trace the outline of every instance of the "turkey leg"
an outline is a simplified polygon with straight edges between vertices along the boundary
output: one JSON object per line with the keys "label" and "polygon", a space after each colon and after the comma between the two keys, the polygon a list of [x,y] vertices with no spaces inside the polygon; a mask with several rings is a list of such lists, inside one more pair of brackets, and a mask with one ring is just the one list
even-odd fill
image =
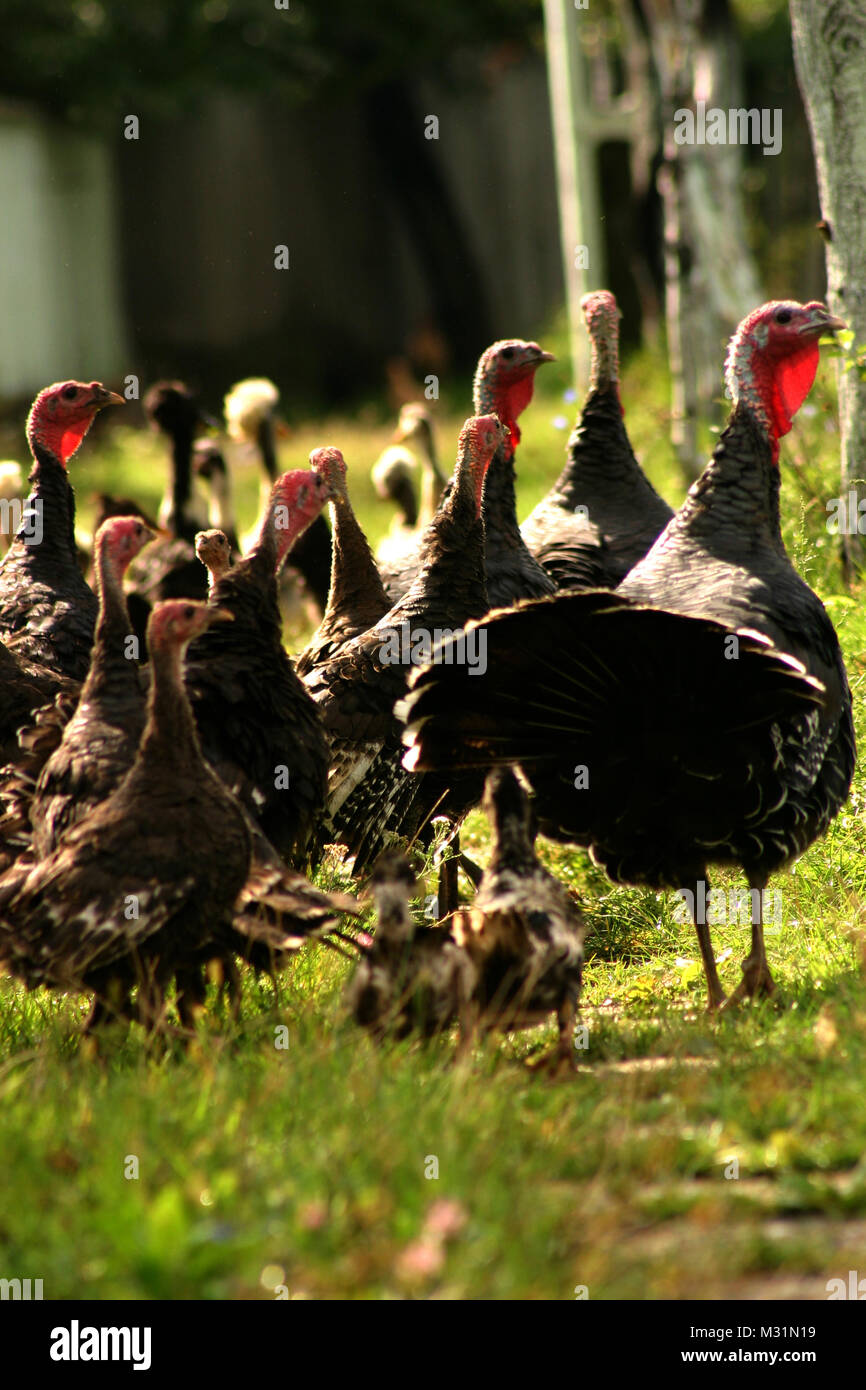
{"label": "turkey leg", "polygon": [[[694,897],[693,920],[701,953],[708,990],[708,1010],[712,1013],[724,1006],[726,999],[718,973],[709,928],[705,920],[701,922],[697,921],[698,915],[697,905],[700,896],[697,890]],[[709,884],[706,880],[704,884],[706,890],[705,903],[709,892]],[[696,890],[700,885],[696,883]]]}

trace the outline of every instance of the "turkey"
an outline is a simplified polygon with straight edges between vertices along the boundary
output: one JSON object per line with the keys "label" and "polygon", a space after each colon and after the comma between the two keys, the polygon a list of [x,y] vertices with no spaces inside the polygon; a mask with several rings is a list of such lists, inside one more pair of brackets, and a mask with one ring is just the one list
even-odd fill
{"label": "turkey", "polygon": [[209,492],[209,521],[211,529],[225,533],[231,552],[235,557],[241,554],[237,532],[231,480],[223,452],[213,439],[204,438],[196,441],[193,451],[193,473],[205,482]]}
{"label": "turkey", "polygon": [[[434,514],[441,498],[446,481],[438,466],[432,417],[428,408],[420,402],[410,402],[402,407],[393,443],[383,451],[371,470],[371,477],[378,496],[383,500],[394,500],[401,513],[377,548],[377,559],[391,568],[397,568],[413,555],[417,548],[421,535]],[[420,507],[416,499],[414,477],[421,463]]]}
{"label": "turkey", "polygon": [[[534,786],[541,829],[553,837],[588,846],[613,880],[691,893],[691,908],[703,901],[708,863],[741,864],[749,881],[752,945],[731,1000],[774,991],[763,939],[763,891],[771,874],[799,855],[825,830],[847,797],[856,756],[850,694],[836,634],[823,605],[791,565],[782,542],[779,514],[779,443],[815,379],[819,337],[842,326],[822,304],[778,301],[755,310],[741,323],[729,346],[725,376],[734,408],[710,462],[657,542],[615,593],[568,593],[493,616],[485,624],[489,668],[472,681],[461,667],[440,663],[418,674],[406,708],[410,767],[462,769],[519,760]],[[712,1009],[724,1001],[704,912],[694,916]]]}
{"label": "turkey", "polygon": [[159,381],[147,391],[143,403],[144,412],[152,427],[166,438],[171,448],[169,481],[160,505],[158,516],[159,525],[173,536],[190,541],[196,529],[204,522],[203,500],[194,487],[193,454],[196,437],[202,427],[210,423],[202,411],[197,395],[182,381]]}
{"label": "turkey", "polygon": [[[149,620],[148,643],[153,668],[145,728],[133,765],[114,793],[70,830],[49,857],[34,866],[19,862],[0,879],[0,960],[30,988],[42,985],[64,990],[91,990],[96,994],[90,1028],[115,1016],[131,1016],[130,990],[138,984],[138,1015],[149,1028],[162,1021],[166,985],[177,976],[179,1012],[184,1025],[192,1024],[202,992],[201,962],[245,953],[258,936],[279,950],[293,939],[256,915],[272,902],[280,912],[297,899],[297,889],[282,895],[272,873],[251,866],[251,841],[247,818],[239,803],[203,759],[181,675],[182,656],[187,644],[213,625],[231,622],[226,611],[176,599],[156,605]],[[286,930],[303,936],[309,926],[304,905]],[[323,929],[327,921],[318,905],[314,911],[315,930]],[[311,890],[317,905],[326,895]]]}
{"label": "turkey", "polygon": [[123,575],[139,551],[152,539],[153,532],[136,517],[110,519],[102,524],[95,538],[96,579],[99,608],[90,666],[75,713],[64,729],[60,742],[40,774],[30,812],[35,856],[41,859],[53,850],[64,833],[113,791],[131,765],[144,728],[145,704],[137,658],[137,639],[133,636],[123,590]]}
{"label": "turkey", "polygon": [[[344,843],[355,857],[355,873],[360,875],[382,850],[386,832],[412,834],[435,809],[427,805],[420,781],[407,776],[400,764],[400,731],[392,709],[404,692],[412,663],[427,659],[437,639],[487,611],[483,556],[482,490],[490,461],[505,435],[505,428],[494,415],[467,419],[460,434],[454,485],[431,522],[422,544],[423,564],[407,595],[370,628],[307,678],[307,687],[317,703],[332,745],[327,805],[322,830],[326,837]],[[461,659],[479,656],[466,650]]]}
{"label": "turkey", "polygon": [[98,411],[110,404],[124,404],[123,399],[97,382],[66,381],[49,386],[36,397],[27,420],[27,437],[34,459],[23,522],[0,564],[0,636],[5,642],[14,637],[16,655],[77,681],[83,681],[87,672],[97,608],[96,599],[80,571],[75,544],[75,503],[66,465],[80,445]]}
{"label": "turkey", "polygon": [[484,806],[493,834],[492,853],[471,908],[459,911],[451,920],[451,932],[472,963],[474,978],[465,1046],[477,1028],[508,1030],[534,1026],[556,1012],[560,1036],[554,1060],[558,1063],[573,1062],[573,1037],[583,969],[585,920],[565,887],[539,862],[534,849],[535,830],[527,786],[512,767],[491,771],[485,785]]}
{"label": "turkey", "polygon": [[225,533],[220,528],[197,532],[195,539],[195,552],[199,560],[208,570],[208,590],[210,594],[217,583],[232,566],[232,552],[229,540]]}
{"label": "turkey", "polygon": [[142,639],[150,607],[156,602],[171,598],[205,599],[207,590],[206,577],[195,556],[192,543],[197,529],[207,521],[207,511],[203,499],[195,492],[192,461],[195,435],[206,421],[197,398],[182,381],[161,381],[150,388],[144,399],[144,410],[152,426],[168,440],[171,450],[169,483],[158,513],[159,524],[167,534],[158,537],[131,566],[129,572],[130,611],[136,622],[137,635]]}
{"label": "turkey", "polygon": [[[254,446],[259,454],[263,470],[260,515],[264,514],[268,502],[270,490],[279,473],[276,446],[278,391],[274,383],[265,378],[248,378],[235,384],[224,398],[224,412],[229,436],[236,441]],[[320,614],[324,612],[327,600],[331,569],[331,536],[324,517],[318,517],[294,546],[290,566],[299,573]],[[251,536],[242,538],[242,548],[246,551],[250,543],[255,543],[257,529]]]}
{"label": "turkey", "polygon": [[346,992],[346,1004],[355,1022],[379,1041],[387,1037],[401,1039],[415,1033],[427,1038],[438,1035],[460,1020],[468,1022],[469,1002],[475,978],[469,958],[456,944],[447,928],[416,926],[409,901],[420,891],[406,857],[393,849],[381,855],[369,881],[378,912],[373,944],[364,951]]}
{"label": "turkey", "polygon": [[[485,566],[490,607],[506,606],[523,598],[539,597],[554,592],[553,582],[529,552],[520,534],[516,512],[514,456],[520,433],[517,420],[532,399],[535,373],[539,365],[556,359],[533,342],[511,339],[495,343],[482,354],[477,367],[474,384],[474,408],[477,415],[496,414],[508,430],[490,468],[484,492]],[[393,602],[404,596],[418,571],[421,551],[417,552],[397,568],[383,568],[382,579]]]}
{"label": "turkey", "polygon": [[356,637],[371,628],[386,612],[390,606],[368,542],[355,516],[346,486],[346,466],[340,451],[335,448],[319,448],[310,454],[310,467],[327,482],[331,492],[333,551],[331,582],[326,609],[321,624],[295,663],[298,674],[306,679],[315,668],[328,662]]}
{"label": "turkey", "polygon": [[521,527],[522,539],[560,589],[600,587],[614,589],[649,549],[673,516],[671,508],[657,495],[635,459],[624,424],[618,384],[619,313],[614,296],[605,290],[586,295],[581,302],[592,349],[589,392],[568,445],[567,464],[549,493],[539,503]]}
{"label": "turkey", "polygon": [[186,683],[206,757],[238,795],[275,849],[290,862],[303,862],[312,825],[325,800],[328,752],[320,714],[301,683],[282,644],[276,575],[295,540],[319,513],[329,497],[329,486],[314,473],[295,469],[276,481],[258,539],[249,553],[219,579],[211,591],[208,605],[235,618],[230,625],[211,628],[188,652]]}

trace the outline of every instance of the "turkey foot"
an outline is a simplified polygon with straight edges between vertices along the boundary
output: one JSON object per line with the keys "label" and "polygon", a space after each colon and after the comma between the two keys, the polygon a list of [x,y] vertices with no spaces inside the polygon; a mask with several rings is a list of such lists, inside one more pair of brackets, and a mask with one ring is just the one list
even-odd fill
{"label": "turkey foot", "polygon": [[557,1012],[559,1035],[556,1047],[537,1061],[528,1064],[531,1070],[547,1073],[554,1076],[576,1072],[576,1064],[574,1042],[574,1036],[577,1014],[577,1008],[573,1000],[569,999],[564,1002]]}
{"label": "turkey foot", "polygon": [[737,1004],[747,997],[768,997],[775,993],[776,987],[768,965],[763,933],[763,890],[766,885],[766,879],[756,881],[749,877],[750,890],[759,890],[759,899],[760,907],[757,913],[757,920],[753,920],[751,949],[749,954],[742,963],[743,978],[726,1003],[730,1006]]}
{"label": "turkey foot", "polygon": [[749,955],[742,963],[743,979],[723,1005],[723,1009],[728,1009],[750,997],[768,998],[776,993],[777,986],[770,972],[766,956]]}

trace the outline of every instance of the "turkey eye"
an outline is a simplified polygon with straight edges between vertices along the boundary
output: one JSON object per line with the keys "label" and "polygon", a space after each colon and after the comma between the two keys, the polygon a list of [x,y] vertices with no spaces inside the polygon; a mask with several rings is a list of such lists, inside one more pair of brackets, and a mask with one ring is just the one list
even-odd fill
{"label": "turkey eye", "polygon": [[790,310],[784,309],[777,311],[775,318],[776,322],[780,324],[786,324],[790,322],[792,315]]}
{"label": "turkey eye", "polygon": [[515,349],[513,347],[509,347],[504,349],[502,355],[504,359],[509,360],[514,356]]}
{"label": "turkey eye", "polygon": [[194,615],[194,610],[191,606],[187,606],[184,610],[184,615],[185,619],[190,620]]}
{"label": "turkey eye", "polygon": [[64,399],[71,400],[77,396],[77,388],[73,386],[69,386],[63,390],[62,395]]}

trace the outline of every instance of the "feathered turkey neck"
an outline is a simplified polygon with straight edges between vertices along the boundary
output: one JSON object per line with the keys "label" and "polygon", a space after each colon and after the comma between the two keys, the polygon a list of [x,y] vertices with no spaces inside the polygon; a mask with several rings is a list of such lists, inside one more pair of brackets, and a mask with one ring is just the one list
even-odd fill
{"label": "feathered turkey neck", "polygon": [[483,805],[493,831],[493,845],[489,870],[509,869],[521,874],[528,873],[538,866],[533,846],[534,840],[531,808],[526,791],[511,769],[502,769],[489,774],[486,785]]}
{"label": "feathered turkey neck", "polygon": [[112,553],[110,534],[98,534],[96,542],[95,567],[95,584],[99,607],[90,667],[81,695],[82,702],[91,697],[110,680],[114,684],[122,683],[140,689],[138,663],[132,659],[117,662],[115,658],[123,651],[124,645],[132,630],[123,587],[124,568]]}
{"label": "feathered turkey neck", "polygon": [[367,538],[358,522],[346,490],[344,479],[333,478],[331,504],[333,524],[333,544],[331,580],[327,604],[321,626],[326,627],[338,613],[350,611],[361,621],[366,613],[370,615],[370,626],[374,625],[390,606]]}
{"label": "feathered turkey neck", "polygon": [[429,524],[420,541],[421,553],[428,557],[399,606],[410,613],[416,606],[426,610],[429,592],[436,585],[452,584],[455,548],[462,550],[465,559],[460,575],[463,586],[463,621],[482,616],[489,609],[484,561],[484,522],[482,518],[482,495],[487,509],[487,490],[485,480],[490,478],[491,456],[483,452],[472,427],[465,425],[461,433],[452,489]]}
{"label": "feathered turkey neck", "polygon": [[182,678],[183,658],[187,644],[162,641],[155,644],[149,631],[148,648],[150,655],[151,677],[145,730],[136,760],[137,764],[167,764],[176,770],[195,766],[202,758],[194,719]]}

